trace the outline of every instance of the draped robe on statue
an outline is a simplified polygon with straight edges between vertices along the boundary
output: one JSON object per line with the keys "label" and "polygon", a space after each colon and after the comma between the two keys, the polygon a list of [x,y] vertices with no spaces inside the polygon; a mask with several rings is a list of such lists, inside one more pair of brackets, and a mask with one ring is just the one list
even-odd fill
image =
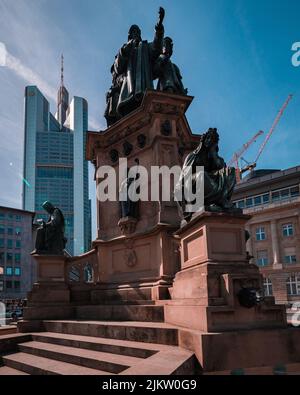
{"label": "draped robe on statue", "polygon": [[[196,192],[196,179],[199,175],[196,169],[197,166],[204,166],[204,204],[206,209],[214,211],[220,211],[233,209],[230,201],[236,181],[235,168],[226,166],[224,159],[218,155],[219,148],[217,144],[207,147],[203,138],[197,148],[187,156],[183,165],[181,175],[175,188],[175,193],[183,188],[184,179],[190,166],[192,170],[192,188],[193,192]],[[187,203],[184,199],[180,203],[184,218],[189,218],[192,213],[186,212],[185,208]]]}
{"label": "draped robe on statue", "polygon": [[116,57],[114,65],[117,75],[124,75],[117,108],[118,113],[123,116],[137,108],[141,103],[146,89],[153,89],[153,71],[154,63],[159,56],[162,50],[163,28],[156,27],[154,40],[151,44],[147,41],[140,41],[137,46],[134,46],[128,55],[126,52],[126,44],[120,49]]}

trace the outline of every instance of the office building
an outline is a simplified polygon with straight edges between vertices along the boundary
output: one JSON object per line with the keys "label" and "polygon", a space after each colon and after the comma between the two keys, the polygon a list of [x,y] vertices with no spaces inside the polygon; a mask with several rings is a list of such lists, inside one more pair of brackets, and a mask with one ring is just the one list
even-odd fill
{"label": "office building", "polygon": [[33,224],[34,212],[27,211],[6,207],[0,206],[0,300],[15,299],[21,299],[26,298],[27,292],[31,290],[34,281],[36,277],[35,268],[35,264],[30,254],[33,249]]}
{"label": "office building", "polygon": [[57,108],[56,117],[50,112],[49,103],[36,86],[27,86],[25,90],[25,128],[24,161],[23,206],[25,210],[36,212],[36,218],[41,218],[47,220],[48,216],[41,206],[44,201],[48,200],[63,211],[66,222],[66,236],[68,240],[66,248],[70,254],[78,255],[90,249],[91,239],[91,222],[90,203],[88,195],[88,163],[85,159],[86,134],[88,126],[88,106],[85,99],[75,96],[69,104],[69,94],[64,85],[62,68],[61,83],[58,92]]}

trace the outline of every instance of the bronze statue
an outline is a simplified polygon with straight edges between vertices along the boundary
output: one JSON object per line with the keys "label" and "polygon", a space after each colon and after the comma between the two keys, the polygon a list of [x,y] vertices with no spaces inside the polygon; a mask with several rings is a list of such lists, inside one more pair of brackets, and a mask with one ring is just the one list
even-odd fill
{"label": "bronze statue", "polygon": [[128,37],[128,42],[122,46],[117,55],[114,64],[114,70],[117,76],[124,76],[117,106],[118,113],[123,117],[138,107],[141,103],[146,89],[153,89],[153,85],[154,75],[153,70],[154,64],[162,51],[162,44],[164,32],[163,20],[165,13],[164,9],[160,6],[159,13],[159,20],[155,27],[155,34],[153,42],[149,43],[141,38],[141,29],[136,25],[132,25],[129,30]]}
{"label": "bronze statue", "polygon": [[64,216],[59,208],[55,207],[48,201],[45,201],[42,206],[49,215],[49,221],[37,220],[43,224],[38,228],[36,240],[34,253],[38,254],[51,255],[64,255],[64,250],[67,240],[64,236],[65,224]]}
{"label": "bronze statue", "polygon": [[171,61],[171,57],[173,53],[173,40],[169,37],[165,37],[163,41],[163,45],[162,54],[158,58],[155,64],[154,70],[157,78],[159,78],[157,86],[157,90],[165,91],[171,93],[186,95],[188,90],[184,88],[182,81],[182,77],[178,66]]}
{"label": "bronze statue", "polygon": [[[199,166],[204,166],[204,200],[205,210],[217,212],[230,212],[237,211],[242,212],[238,209],[235,209],[233,205],[230,201],[236,181],[235,170],[233,167],[227,167],[223,158],[218,155],[219,149],[218,145],[219,139],[219,135],[216,129],[210,128],[207,132],[201,135],[199,146],[186,157],[179,180],[175,188],[175,195],[178,190],[183,190],[183,185],[184,177],[189,167],[192,167],[192,189],[195,194],[195,181],[197,176],[196,167]],[[187,203],[184,199],[178,202],[180,206],[183,216],[187,221],[191,219],[193,213],[185,211],[185,207]]]}
{"label": "bronze statue", "polygon": [[[129,177],[129,169],[127,169],[127,177],[123,181],[120,186],[119,193],[123,195],[123,200],[120,201],[120,218],[130,217],[133,218],[138,219],[139,215],[139,201],[135,201],[130,198],[129,190],[131,186],[132,195],[135,195],[135,192],[138,193],[140,192],[140,187],[135,188],[135,184],[139,177],[138,171],[133,177]],[[137,158],[135,161],[138,166],[139,160]]]}
{"label": "bronze statue", "polygon": [[117,112],[117,106],[119,99],[119,97],[123,80],[123,75],[117,75],[117,74],[114,69],[114,65],[113,64],[111,68],[112,80],[112,84],[109,90],[106,95],[106,103],[107,103],[104,115],[105,119],[106,117],[107,125],[108,127],[115,123],[116,122],[120,119],[120,115]]}

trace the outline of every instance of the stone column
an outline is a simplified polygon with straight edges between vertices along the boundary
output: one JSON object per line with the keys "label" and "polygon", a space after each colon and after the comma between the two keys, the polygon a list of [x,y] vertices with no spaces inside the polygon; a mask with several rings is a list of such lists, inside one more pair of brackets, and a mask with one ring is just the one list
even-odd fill
{"label": "stone column", "polygon": [[280,263],[280,258],[279,245],[277,231],[277,227],[276,220],[271,220],[271,239],[272,243],[273,259],[273,267],[277,269],[278,268],[282,268],[282,266]]}

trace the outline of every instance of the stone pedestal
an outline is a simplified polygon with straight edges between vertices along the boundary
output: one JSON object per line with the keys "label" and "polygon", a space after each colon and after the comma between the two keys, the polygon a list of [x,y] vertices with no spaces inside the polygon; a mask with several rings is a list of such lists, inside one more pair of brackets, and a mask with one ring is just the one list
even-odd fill
{"label": "stone pedestal", "polygon": [[249,264],[246,257],[244,226],[249,217],[245,215],[233,215],[222,213],[209,213],[205,212],[193,218],[191,222],[180,229],[176,234],[180,241],[181,259],[181,269],[176,275],[171,293],[173,299],[165,305],[165,316],[166,322],[207,332],[226,331],[242,329],[267,328],[286,328],[286,316],[284,306],[275,305],[273,297],[266,297],[263,302],[252,308],[242,307],[237,296],[242,288],[250,288],[263,289],[262,277],[257,266],[253,264]]}
{"label": "stone pedestal", "polygon": [[[172,198],[174,186],[170,181],[170,201],[164,201],[161,196],[155,202],[150,198],[151,186],[155,181],[161,194],[163,182],[166,186],[166,180],[161,176],[151,181],[151,166],[171,168],[176,165],[181,168],[185,154],[193,150],[198,144],[199,137],[192,134],[184,115],[193,97],[178,95],[155,91],[147,91],[140,107],[101,133],[89,132],[87,143],[87,158],[96,164],[96,169],[102,166],[112,166],[119,178],[119,158],[126,158],[128,169],[138,164],[146,169],[148,174],[148,201],[139,201],[137,218],[128,217],[120,218],[120,203],[116,201],[97,201],[98,229],[97,239],[92,243],[98,254],[100,281],[98,289],[92,291],[91,299],[98,303],[108,298],[128,300],[147,299],[164,299],[169,298],[168,290],[178,269],[178,258],[177,243],[172,234],[179,228],[181,219],[179,215],[177,205]],[[96,176],[97,188],[102,180]]]}
{"label": "stone pedestal", "polygon": [[28,306],[24,310],[24,320],[30,320],[53,319],[65,318],[70,316],[71,307],[70,304],[70,288],[65,280],[66,272],[66,256],[60,256],[42,255],[34,254],[33,256],[37,263],[37,280],[28,296]]}

